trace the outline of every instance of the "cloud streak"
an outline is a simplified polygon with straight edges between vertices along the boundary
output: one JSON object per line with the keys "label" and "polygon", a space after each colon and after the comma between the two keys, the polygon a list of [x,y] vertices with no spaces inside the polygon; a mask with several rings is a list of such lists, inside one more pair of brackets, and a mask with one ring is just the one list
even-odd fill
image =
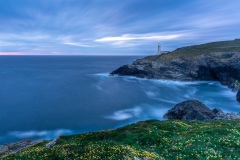
{"label": "cloud streak", "polygon": [[0,55],[25,55],[27,53],[17,52],[0,52]]}
{"label": "cloud streak", "polygon": [[141,40],[167,40],[176,39],[182,36],[183,35],[176,35],[178,34],[172,35],[159,35],[156,33],[152,33],[150,34],[132,35],[126,34],[121,36],[113,37],[106,37],[94,40],[97,42],[107,42],[124,41]]}
{"label": "cloud streak", "polygon": [[90,47],[92,46],[84,44],[73,42],[64,42],[64,44],[69,45],[83,47]]}

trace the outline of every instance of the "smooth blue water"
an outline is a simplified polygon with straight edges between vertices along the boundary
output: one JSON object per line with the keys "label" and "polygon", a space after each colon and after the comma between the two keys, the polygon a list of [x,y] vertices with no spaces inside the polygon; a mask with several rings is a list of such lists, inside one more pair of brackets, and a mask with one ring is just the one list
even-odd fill
{"label": "smooth blue water", "polygon": [[149,119],[162,119],[163,114],[177,103],[185,100],[194,98],[198,99],[211,108],[218,107],[228,112],[240,112],[240,104],[235,101],[235,93],[226,87],[221,85],[217,82],[183,82],[160,80],[150,80],[128,77],[108,76],[108,73],[124,64],[128,64],[140,57],[120,56],[114,56],[110,57],[104,56],[0,56],[0,144],[25,139],[50,139],[62,134],[69,134],[115,128],[137,121]]}

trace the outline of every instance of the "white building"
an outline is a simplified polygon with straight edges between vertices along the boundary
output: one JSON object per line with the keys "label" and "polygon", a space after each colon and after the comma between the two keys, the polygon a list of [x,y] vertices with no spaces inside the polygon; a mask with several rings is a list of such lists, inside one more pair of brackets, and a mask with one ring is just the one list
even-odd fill
{"label": "white building", "polygon": [[161,48],[161,43],[158,43],[157,52],[156,54],[158,55],[163,54],[169,53],[169,51],[162,51]]}
{"label": "white building", "polygon": [[158,45],[157,54],[161,54],[161,44],[159,42]]}

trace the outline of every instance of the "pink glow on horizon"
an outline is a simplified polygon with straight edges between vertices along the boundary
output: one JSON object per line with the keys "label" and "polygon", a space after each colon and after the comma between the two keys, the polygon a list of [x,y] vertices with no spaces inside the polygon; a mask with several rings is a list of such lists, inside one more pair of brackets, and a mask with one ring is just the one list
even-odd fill
{"label": "pink glow on horizon", "polygon": [[21,52],[0,52],[0,55],[27,55],[25,53]]}

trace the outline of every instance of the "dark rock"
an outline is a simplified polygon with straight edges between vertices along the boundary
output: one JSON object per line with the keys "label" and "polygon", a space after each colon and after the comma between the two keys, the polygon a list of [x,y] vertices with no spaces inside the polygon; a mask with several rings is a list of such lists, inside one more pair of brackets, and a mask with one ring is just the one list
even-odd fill
{"label": "dark rock", "polygon": [[236,97],[237,101],[239,101],[240,103],[240,90],[238,90]]}
{"label": "dark rock", "polygon": [[217,108],[216,108],[212,110],[215,115],[218,116],[223,116],[225,114],[221,109]]}
{"label": "dark rock", "polygon": [[177,49],[175,51],[165,54],[149,56],[141,59],[136,60],[133,64],[129,65],[125,65],[112,72],[111,74],[128,75],[145,78],[165,79],[180,80],[186,81],[187,80],[193,81],[194,80],[215,80],[220,81],[223,85],[227,85],[228,87],[233,88],[239,87],[234,83],[240,81],[240,40],[217,42],[200,45],[185,47]]}
{"label": "dark rock", "polygon": [[164,115],[163,118],[170,119],[176,119],[189,121],[196,120],[218,120],[222,119],[229,120],[240,119],[240,112],[236,114],[234,113],[225,113],[221,110],[217,108],[211,110],[206,106],[202,103],[196,100],[188,100],[177,104]]}
{"label": "dark rock", "polygon": [[169,119],[175,119],[191,121],[194,120],[209,120],[215,118],[215,116],[214,112],[207,107],[202,103],[196,100],[188,100],[183,102],[182,102],[176,105],[175,106],[175,107],[168,111],[164,116],[164,118]]}
{"label": "dark rock", "polygon": [[240,116],[238,114],[230,113],[226,113],[224,118],[223,119],[229,120],[240,119]]}
{"label": "dark rock", "polygon": [[217,108],[216,108],[212,110],[215,115],[214,120],[227,119],[226,116],[226,114],[221,110]]}
{"label": "dark rock", "polygon": [[125,65],[119,68],[110,74],[112,74],[112,75],[116,74],[121,75],[133,75],[137,77],[145,77],[145,75],[149,75],[149,73],[146,73],[148,72],[144,70],[146,69],[140,69],[136,67],[132,67],[131,65]]}

